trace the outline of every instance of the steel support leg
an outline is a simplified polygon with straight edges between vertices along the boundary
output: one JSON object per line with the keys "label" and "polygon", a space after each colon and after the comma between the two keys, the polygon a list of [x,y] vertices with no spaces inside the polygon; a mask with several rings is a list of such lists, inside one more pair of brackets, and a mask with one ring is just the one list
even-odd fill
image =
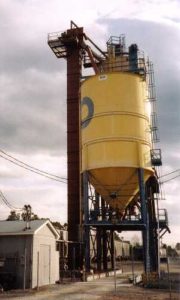
{"label": "steel support leg", "polygon": [[[102,244],[103,250],[102,248],[103,252],[103,269],[106,270],[107,270],[107,234],[106,229],[102,229]],[[102,219],[105,220],[105,202],[103,198],[101,198],[102,215]]]}
{"label": "steel support leg", "polygon": [[148,203],[149,221],[149,249],[150,261],[150,265],[151,271],[156,272],[159,270],[159,265],[158,267],[159,262],[158,255],[159,255],[158,250],[158,238],[156,220],[155,205],[153,193],[152,194],[151,188],[152,187],[148,186],[148,195],[149,199]]}
{"label": "steel support leg", "polygon": [[107,270],[107,234],[106,229],[103,229],[103,269],[106,270]]}
{"label": "steel support leg", "polygon": [[[102,232],[101,228],[96,228],[96,251],[97,269],[100,273],[101,272],[101,268],[102,252]],[[98,193],[95,193],[95,201],[96,199],[95,203],[94,208],[98,213],[100,209],[100,197]],[[98,216],[97,217],[98,219]]]}
{"label": "steel support leg", "polygon": [[115,257],[115,243],[114,236],[114,232],[112,229],[110,233],[110,237],[111,251],[111,267],[113,270],[115,266],[114,265],[115,259],[114,255]]}
{"label": "steel support leg", "polygon": [[88,188],[88,174],[89,173],[85,172],[83,174],[83,190],[84,214],[84,235],[85,253],[85,268],[88,273],[90,270],[90,235],[89,218],[89,205]]}
{"label": "steel support leg", "polygon": [[148,211],[146,195],[145,189],[144,176],[144,169],[140,168],[138,170],[139,188],[140,193],[141,209],[141,215],[143,223],[144,225],[145,223],[145,228],[142,233],[143,237],[143,241],[144,259],[144,265],[145,271],[146,273],[150,272],[150,268],[149,253],[149,224]]}
{"label": "steel support leg", "polygon": [[97,228],[97,242],[96,240],[97,244],[97,269],[100,273],[101,270],[101,266],[102,254],[102,249],[101,234],[101,229],[99,228]]}

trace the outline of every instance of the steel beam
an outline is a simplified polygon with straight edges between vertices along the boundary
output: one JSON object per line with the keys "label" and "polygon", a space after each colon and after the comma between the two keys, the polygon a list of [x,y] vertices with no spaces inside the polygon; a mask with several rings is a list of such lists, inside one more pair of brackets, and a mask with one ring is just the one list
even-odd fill
{"label": "steel beam", "polygon": [[97,236],[96,234],[97,240],[96,239],[97,251],[97,270],[100,272],[102,268],[101,268],[102,252],[102,246],[101,231],[102,231],[101,228],[97,228],[96,231],[97,229]]}
{"label": "steel beam", "polygon": [[145,271],[146,273],[150,272],[150,267],[149,248],[149,220],[148,215],[147,202],[145,189],[144,174],[144,170],[143,168],[139,168],[138,171],[139,188],[141,207],[141,215],[143,224],[145,224],[145,228],[142,232],[143,240],[144,260],[144,265]]}
{"label": "steel beam", "polygon": [[110,247],[111,251],[110,250],[111,254],[111,266],[113,270],[115,267],[115,258],[116,260],[115,253],[115,245],[114,232],[112,229],[110,232],[110,239],[111,249]]}
{"label": "steel beam", "polygon": [[158,241],[157,226],[155,208],[155,203],[153,194],[151,186],[147,181],[147,186],[148,204],[149,222],[149,246],[150,264],[150,268],[152,272],[157,272],[159,269],[159,260]]}
{"label": "steel beam", "polygon": [[[107,228],[103,227],[102,232],[102,242],[103,258],[103,269],[106,270],[107,270],[107,234],[106,229]],[[105,217],[105,201],[102,197],[101,199],[101,203],[102,213],[102,218],[104,221]]]}
{"label": "steel beam", "polygon": [[83,173],[83,194],[84,212],[84,236],[85,254],[85,268],[86,272],[89,272],[90,270],[90,226],[88,226],[89,220],[89,205],[88,188],[88,173],[87,171]]}
{"label": "steel beam", "polygon": [[107,259],[107,233],[105,227],[104,229],[103,227],[102,232],[103,238],[102,236],[103,244],[103,269],[106,270],[107,270],[108,266]]}

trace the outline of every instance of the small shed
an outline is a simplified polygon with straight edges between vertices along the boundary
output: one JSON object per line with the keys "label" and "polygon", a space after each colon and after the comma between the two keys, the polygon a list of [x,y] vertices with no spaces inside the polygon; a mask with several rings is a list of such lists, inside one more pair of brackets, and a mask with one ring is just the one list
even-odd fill
{"label": "small shed", "polygon": [[5,289],[14,288],[33,288],[42,286],[52,284],[59,280],[59,253],[57,250],[56,243],[60,236],[49,220],[34,220],[29,223],[29,229],[25,221],[0,221],[0,282]]}

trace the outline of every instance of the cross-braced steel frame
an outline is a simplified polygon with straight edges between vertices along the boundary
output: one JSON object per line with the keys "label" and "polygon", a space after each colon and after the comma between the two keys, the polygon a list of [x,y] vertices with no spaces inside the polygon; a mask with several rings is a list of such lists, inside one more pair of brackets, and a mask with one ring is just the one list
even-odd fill
{"label": "cross-braced steel frame", "polygon": [[[88,273],[91,267],[91,261],[92,257],[95,257],[94,261],[97,263],[97,270],[99,271],[108,269],[108,256],[110,255],[111,264],[110,268],[114,268],[114,248],[113,231],[142,231],[144,267],[145,272],[158,271],[158,250],[157,227],[157,223],[155,207],[154,195],[157,191],[157,185],[154,185],[154,180],[148,180],[145,184],[144,177],[144,170],[140,167],[137,171],[137,175],[139,188],[139,193],[136,204],[139,209],[139,214],[136,218],[132,218],[132,216],[126,212],[126,216],[122,219],[118,219],[113,210],[108,206],[103,198],[95,192],[93,196],[91,185],[89,181],[89,175],[87,171],[83,173],[82,180],[83,192],[82,199],[83,203],[84,221],[83,227],[84,231],[85,259],[85,268]],[[95,237],[92,244],[91,239],[91,234],[94,229],[95,233]]]}

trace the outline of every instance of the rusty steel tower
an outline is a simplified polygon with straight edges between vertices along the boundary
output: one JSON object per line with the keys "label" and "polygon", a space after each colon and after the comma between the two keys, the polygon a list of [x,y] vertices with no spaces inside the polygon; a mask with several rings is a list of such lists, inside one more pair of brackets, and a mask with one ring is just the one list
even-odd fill
{"label": "rusty steel tower", "polygon": [[83,57],[88,57],[89,67],[93,67],[96,73],[97,69],[96,63],[102,59],[99,55],[95,54],[85,42],[87,39],[103,56],[105,55],[85,34],[82,27],[79,27],[71,20],[70,29],[63,33],[53,33],[48,35],[48,44],[58,59],[59,58],[64,58],[67,62],[67,160],[68,168],[67,166],[68,184],[68,240],[75,243],[69,244],[69,264],[72,268],[73,246],[78,255],[75,254],[76,267],[83,264],[78,259],[81,248],[78,244],[81,239],[82,212],[81,205],[81,190],[80,167],[80,110],[80,89],[82,73],[82,63]]}

